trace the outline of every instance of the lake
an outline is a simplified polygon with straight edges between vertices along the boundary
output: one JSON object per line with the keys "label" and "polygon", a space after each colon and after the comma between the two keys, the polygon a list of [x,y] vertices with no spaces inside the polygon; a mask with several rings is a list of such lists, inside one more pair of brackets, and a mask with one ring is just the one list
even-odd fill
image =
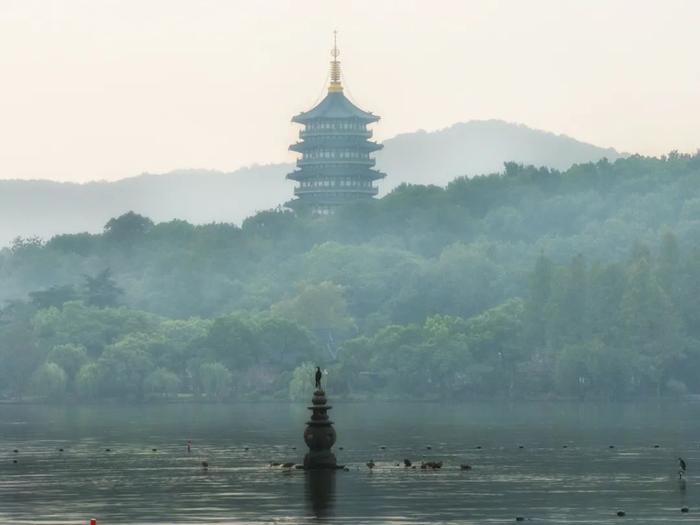
{"label": "lake", "polygon": [[[475,523],[514,523],[517,515],[532,523],[700,523],[700,403],[662,403],[610,404],[543,402],[450,404],[442,403],[335,403],[331,413],[338,435],[335,451],[339,461],[350,470],[315,475],[298,470],[287,471],[267,466],[271,462],[302,461],[306,449],[302,436],[308,413],[304,404],[266,404],[103,406],[72,406],[0,405],[0,523],[85,524],[94,516],[98,524],[173,523]],[[429,471],[395,466],[404,459],[444,461],[442,469]],[[688,461],[688,475],[684,483],[678,479],[678,456]],[[377,463],[372,472],[364,465],[371,458]],[[473,465],[470,471],[459,470],[461,462]],[[193,442],[192,454],[185,449],[188,438]],[[202,460],[210,462],[208,472],[201,469]],[[617,510],[625,510],[626,518],[617,517]]]}

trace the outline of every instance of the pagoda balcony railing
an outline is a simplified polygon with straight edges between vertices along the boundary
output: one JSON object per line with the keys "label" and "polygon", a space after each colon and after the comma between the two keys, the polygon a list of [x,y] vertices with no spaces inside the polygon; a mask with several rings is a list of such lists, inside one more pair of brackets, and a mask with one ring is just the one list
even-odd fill
{"label": "pagoda balcony railing", "polygon": [[298,196],[307,195],[312,195],[325,196],[332,193],[345,195],[350,194],[378,195],[378,188],[374,186],[367,187],[357,186],[353,187],[343,186],[303,187],[298,186],[294,188],[294,194]]}
{"label": "pagoda balcony railing", "polygon": [[302,159],[297,159],[296,164],[298,167],[309,166],[321,167],[325,166],[334,168],[343,165],[372,167],[376,165],[376,160],[372,158],[358,159],[327,158],[321,159]]}
{"label": "pagoda balcony railing", "polygon": [[299,133],[299,138],[304,139],[309,137],[332,136],[355,136],[367,138],[371,138],[373,135],[373,130],[354,130],[350,129],[334,130],[301,130]]}

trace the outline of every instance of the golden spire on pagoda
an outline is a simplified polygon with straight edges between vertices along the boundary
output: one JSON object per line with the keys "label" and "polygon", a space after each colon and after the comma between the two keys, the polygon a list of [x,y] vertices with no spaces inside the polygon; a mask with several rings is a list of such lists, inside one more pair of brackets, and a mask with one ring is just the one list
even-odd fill
{"label": "golden spire on pagoda", "polygon": [[330,84],[327,92],[331,93],[342,92],[343,88],[341,82],[341,77],[340,62],[337,60],[340,53],[337,46],[337,31],[334,31],[334,46],[330,53],[333,58],[331,62],[330,77]]}

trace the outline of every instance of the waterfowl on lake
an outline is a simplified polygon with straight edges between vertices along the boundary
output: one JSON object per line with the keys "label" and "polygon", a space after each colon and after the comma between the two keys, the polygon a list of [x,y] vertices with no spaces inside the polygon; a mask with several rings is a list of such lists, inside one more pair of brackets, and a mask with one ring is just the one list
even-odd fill
{"label": "waterfowl on lake", "polygon": [[405,467],[410,467],[412,466],[412,462],[408,459],[404,459],[403,462]]}
{"label": "waterfowl on lake", "polygon": [[626,515],[625,511],[617,511],[616,515],[619,517],[624,517]]}
{"label": "waterfowl on lake", "polygon": [[365,464],[367,465],[367,466],[370,470],[374,468],[375,466],[375,464],[373,460],[371,460]]}
{"label": "waterfowl on lake", "polygon": [[201,462],[201,465],[204,470],[207,470],[209,466],[208,461],[207,462],[206,460]]}
{"label": "waterfowl on lake", "polygon": [[460,467],[461,470],[470,470],[472,469],[471,465],[467,464],[461,464]]}
{"label": "waterfowl on lake", "polygon": [[284,469],[290,469],[294,468],[295,464],[296,463],[291,462],[287,462],[285,463],[284,463],[280,466]]}
{"label": "waterfowl on lake", "polygon": [[430,468],[433,469],[439,469],[442,467],[443,463],[442,461],[437,462],[431,461],[427,462],[422,462],[421,464],[421,468],[424,469]]}
{"label": "waterfowl on lake", "polygon": [[687,513],[689,512],[689,508],[687,507],[683,507],[680,509],[682,513]]}

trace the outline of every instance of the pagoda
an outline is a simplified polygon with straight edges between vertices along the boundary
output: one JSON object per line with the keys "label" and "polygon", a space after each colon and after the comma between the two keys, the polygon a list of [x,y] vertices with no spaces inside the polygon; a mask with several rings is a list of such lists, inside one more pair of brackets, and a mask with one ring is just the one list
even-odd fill
{"label": "pagoda", "polygon": [[331,469],[342,468],[337,465],[336,458],[331,449],[336,440],[336,434],[333,426],[333,422],[329,419],[328,412],[332,407],[328,405],[324,390],[320,387],[320,383],[314,392],[312,400],[312,406],[308,407],[312,412],[311,416],[304,433],[304,439],[309,449],[304,459],[304,468],[308,470],[323,469]]}
{"label": "pagoda", "polygon": [[385,174],[373,169],[375,161],[369,154],[384,147],[370,140],[373,131],[367,129],[368,125],[378,121],[380,117],[357,107],[344,95],[336,37],[331,54],[330,82],[327,94],[323,100],[310,110],[294,116],[291,121],[305,126],[299,133],[300,141],[290,146],[290,150],[302,154],[296,163],[298,169],[287,175],[287,179],[299,182],[294,191],[296,198],[285,204],[298,211],[307,211],[317,215],[328,215],[333,213],[337,207],[349,202],[370,199],[379,192],[372,182],[384,178]]}

